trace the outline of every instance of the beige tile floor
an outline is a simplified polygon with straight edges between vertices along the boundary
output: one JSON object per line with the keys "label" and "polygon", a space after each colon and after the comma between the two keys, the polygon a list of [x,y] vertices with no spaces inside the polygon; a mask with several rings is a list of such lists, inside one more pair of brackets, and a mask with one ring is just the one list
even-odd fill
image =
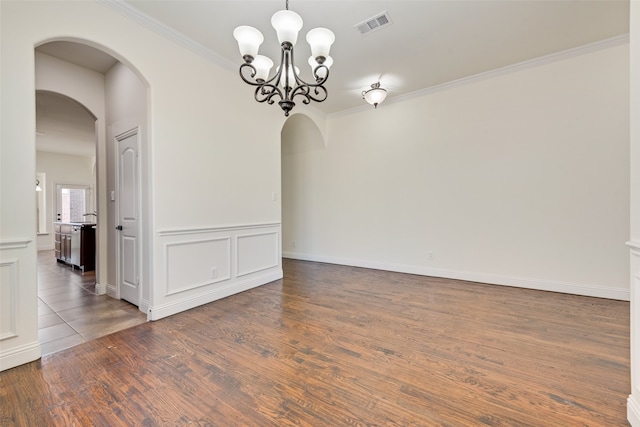
{"label": "beige tile floor", "polygon": [[44,356],[114,332],[146,322],[146,315],[127,302],[102,295],[95,295],[95,272],[82,272],[67,265],[56,262],[53,251],[39,251],[38,256],[38,304],[39,338]]}

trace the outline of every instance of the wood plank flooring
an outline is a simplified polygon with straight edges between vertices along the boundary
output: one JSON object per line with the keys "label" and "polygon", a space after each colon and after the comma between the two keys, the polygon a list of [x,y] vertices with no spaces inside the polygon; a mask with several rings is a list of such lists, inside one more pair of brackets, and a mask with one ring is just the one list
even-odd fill
{"label": "wood plank flooring", "polygon": [[553,426],[626,426],[626,399],[630,390],[629,351],[629,303],[624,302],[307,262],[284,260],[285,279],[158,321],[145,323],[45,357],[41,360],[0,373],[0,425],[5,426],[161,426]]}

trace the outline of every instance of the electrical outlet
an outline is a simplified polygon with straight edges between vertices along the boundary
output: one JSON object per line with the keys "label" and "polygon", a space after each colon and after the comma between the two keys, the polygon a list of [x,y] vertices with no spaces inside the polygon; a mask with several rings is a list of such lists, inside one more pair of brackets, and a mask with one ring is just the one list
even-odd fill
{"label": "electrical outlet", "polygon": [[211,278],[216,278],[217,276],[217,269],[216,267],[212,267],[211,270]]}
{"label": "electrical outlet", "polygon": [[295,248],[296,247],[296,243],[294,240],[292,243],[292,247]]}
{"label": "electrical outlet", "polygon": [[430,251],[431,252],[428,252],[427,256],[428,260],[434,260],[435,258],[435,257],[434,253]]}

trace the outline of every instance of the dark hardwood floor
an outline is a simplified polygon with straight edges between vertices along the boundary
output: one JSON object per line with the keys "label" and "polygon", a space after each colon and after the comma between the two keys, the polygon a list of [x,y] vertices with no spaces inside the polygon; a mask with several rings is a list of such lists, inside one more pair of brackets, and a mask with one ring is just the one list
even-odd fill
{"label": "dark hardwood floor", "polygon": [[284,260],[285,279],[155,322],[149,322],[46,356],[41,360],[0,373],[0,426],[174,426],[183,425],[226,426],[626,426],[626,399],[630,390],[629,351],[629,303],[624,302],[307,262]]}

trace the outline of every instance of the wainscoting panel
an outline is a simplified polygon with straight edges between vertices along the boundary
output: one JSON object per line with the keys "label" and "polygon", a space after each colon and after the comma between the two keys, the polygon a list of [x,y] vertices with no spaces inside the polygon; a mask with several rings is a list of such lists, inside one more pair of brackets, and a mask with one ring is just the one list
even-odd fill
{"label": "wainscoting panel", "polygon": [[276,267],[280,264],[279,237],[279,233],[273,232],[268,233],[248,234],[242,235],[237,237],[237,254],[236,258],[237,264],[237,277]]}
{"label": "wainscoting panel", "polygon": [[36,254],[35,242],[31,239],[25,238],[0,239],[0,372],[22,364],[37,360],[41,355],[41,349],[38,337]]}
{"label": "wainscoting panel", "polygon": [[640,348],[640,241],[629,241],[627,244],[630,250],[631,293],[630,312],[630,324],[631,370],[631,392],[627,400],[627,418],[632,426],[640,426],[640,369],[638,365],[640,361],[640,354],[638,349]]}
{"label": "wainscoting panel", "polygon": [[17,275],[18,267],[18,259],[5,260],[0,261],[0,341],[17,336],[17,332],[18,296],[18,279]]}
{"label": "wainscoting panel", "polygon": [[147,302],[149,320],[155,320],[214,301],[221,298],[282,278],[282,271],[280,247],[281,233],[280,223],[265,223],[220,227],[164,230],[157,232],[156,246],[159,257],[154,263],[154,283],[151,300]]}
{"label": "wainscoting panel", "polygon": [[212,239],[177,243],[171,243],[166,245],[167,288],[166,295],[171,295],[226,280],[231,279],[230,246],[231,239],[226,237]]}

